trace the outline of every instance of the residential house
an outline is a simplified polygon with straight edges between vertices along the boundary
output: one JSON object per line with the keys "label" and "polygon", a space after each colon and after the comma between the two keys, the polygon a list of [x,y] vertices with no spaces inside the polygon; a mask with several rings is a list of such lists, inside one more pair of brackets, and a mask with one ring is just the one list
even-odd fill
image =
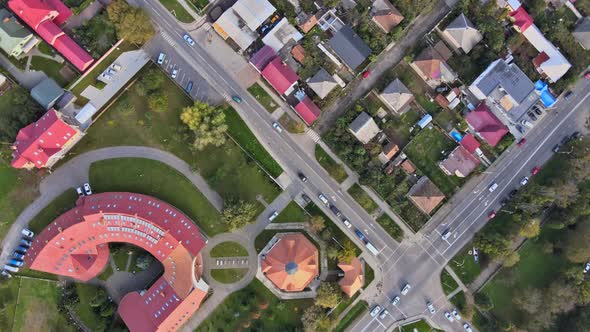
{"label": "residential house", "polygon": [[586,50],[590,50],[590,18],[588,17],[584,17],[572,33],[574,37],[582,47]]}
{"label": "residential house", "polygon": [[445,82],[452,82],[457,79],[457,75],[446,62],[452,55],[451,51],[441,42],[440,42],[434,46],[428,46],[415,58],[411,65],[411,66],[421,77],[426,83],[433,87],[437,86]]}
{"label": "residential house", "polygon": [[427,177],[423,175],[414,186],[412,186],[408,193],[408,198],[419,210],[428,215],[435,210],[438,205],[445,199],[445,196],[435,184]]}
{"label": "residential house", "polygon": [[319,18],[317,23],[320,28],[324,31],[330,31],[334,33],[340,30],[345,25],[343,21],[336,15],[336,9],[330,9]]}
{"label": "residential house", "polygon": [[282,61],[280,57],[275,57],[262,71],[262,75],[269,84],[281,95],[287,95],[292,92],[299,79],[298,75],[289,67],[284,63]]}
{"label": "residential house", "polygon": [[71,10],[59,0],[9,0],[8,5],[11,10],[47,42],[51,45],[79,70],[84,71],[93,63],[94,59],[81,47],[76,42],[63,32],[59,26],[63,24],[72,14]]}
{"label": "residential house", "polygon": [[307,17],[303,22],[299,24],[299,27],[304,34],[307,34],[318,22],[317,17],[314,15],[310,15],[312,16]]}
{"label": "residential house", "polygon": [[246,50],[259,36],[256,30],[277,10],[268,0],[239,0],[223,13],[212,25],[216,32],[225,40],[231,38],[242,50]]}
{"label": "residential house", "polygon": [[271,61],[277,57],[277,53],[268,45],[265,45],[255,53],[251,57],[249,62],[255,67],[257,71],[261,72]]}
{"label": "residential house", "polygon": [[466,16],[462,13],[448,25],[442,33],[444,39],[457,49],[461,49],[463,52],[468,53],[472,50],[474,46],[482,40],[483,36]]}
{"label": "residential house", "polygon": [[64,90],[51,78],[46,78],[39,83],[31,90],[31,95],[35,101],[36,101],[41,105],[47,110],[53,107],[58,99],[64,94]]}
{"label": "residential house", "polygon": [[351,122],[348,128],[351,133],[363,144],[366,144],[370,141],[380,132],[379,128],[372,117],[368,114],[366,112],[362,112],[357,116],[353,122]]}
{"label": "residential house", "polygon": [[338,267],[344,272],[344,276],[340,279],[339,284],[343,292],[349,297],[353,297],[364,284],[364,279],[362,263],[356,256],[349,263],[341,262],[338,263]]}
{"label": "residential house", "polygon": [[522,71],[515,63],[508,63],[502,59],[498,59],[489,65],[487,69],[478,76],[469,88],[475,97],[482,101],[485,100],[491,105],[500,109],[511,121],[516,123],[539,99],[539,95],[536,93],[534,84]]}
{"label": "residential house", "polygon": [[345,84],[339,76],[335,74],[331,76],[324,68],[320,68],[320,69],[315,75],[311,77],[306,81],[308,86],[314,91],[319,98],[323,99],[334,89],[335,89],[339,84],[342,88]]}
{"label": "residential house", "polygon": [[551,42],[547,40],[543,34],[533,22],[533,20],[521,5],[519,1],[510,1],[509,8],[513,10],[509,14],[514,23],[514,28],[524,36],[537,50],[539,54],[533,62],[536,69],[542,76],[552,82],[557,82],[572,66],[559,50]]}
{"label": "residential house", "polygon": [[303,47],[299,44],[296,44],[291,50],[291,54],[293,58],[294,59],[298,62],[302,64],[305,58],[305,51]]}
{"label": "residential house", "polygon": [[492,113],[487,105],[482,102],[475,109],[464,116],[465,119],[472,131],[476,133],[491,146],[496,146],[501,139],[509,132],[507,127]]}
{"label": "residential house", "polygon": [[402,169],[404,169],[408,174],[412,174],[415,173],[416,169],[416,167],[410,159],[405,159],[401,164]]}
{"label": "residential house", "polygon": [[7,9],[0,9],[0,47],[6,54],[17,58],[23,54],[29,52],[39,41],[31,32],[18,21],[16,19]]}
{"label": "residential house", "polygon": [[400,79],[396,79],[388,85],[378,96],[383,103],[388,108],[393,112],[398,115],[400,115],[408,111],[410,103],[415,99],[413,95]]}
{"label": "residential house", "polygon": [[69,150],[81,135],[79,129],[68,124],[61,119],[61,114],[52,109],[45,113],[40,119],[23,128],[18,132],[15,143],[10,147],[13,151],[13,159],[11,165],[15,168],[24,168],[26,169],[51,167]]}
{"label": "residential house", "polygon": [[313,101],[306,95],[294,108],[296,112],[302,119],[307,125],[313,124],[317,118],[321,115],[321,111]]}
{"label": "residential house", "polygon": [[303,35],[293,26],[288,22],[287,18],[283,18],[262,38],[262,42],[266,45],[270,46],[275,52],[279,52],[285,45],[289,44],[293,44],[297,42],[303,38]]}
{"label": "residential house", "polygon": [[389,33],[398,25],[403,21],[404,17],[388,0],[375,0],[373,3],[370,14],[372,19],[374,23],[382,29],[385,33]]}
{"label": "residential house", "polygon": [[378,156],[378,158],[382,164],[385,164],[389,162],[400,150],[398,146],[395,143],[391,142],[382,147],[382,151]]}
{"label": "residential house", "polygon": [[479,148],[481,144],[477,140],[474,136],[473,134],[469,133],[463,137],[460,142],[460,145],[465,148],[468,152],[472,154],[476,153],[481,154],[481,152]]}
{"label": "residential house", "polygon": [[463,146],[459,145],[447,156],[447,158],[439,163],[439,167],[442,169],[445,174],[450,175],[454,175],[462,178],[468,176],[481,162],[476,158],[466,149]]}
{"label": "residential house", "polygon": [[366,60],[368,56],[372,54],[372,50],[366,44],[353,30],[350,26],[344,25],[337,31],[329,41],[329,45],[337,57],[352,71],[356,69]]}

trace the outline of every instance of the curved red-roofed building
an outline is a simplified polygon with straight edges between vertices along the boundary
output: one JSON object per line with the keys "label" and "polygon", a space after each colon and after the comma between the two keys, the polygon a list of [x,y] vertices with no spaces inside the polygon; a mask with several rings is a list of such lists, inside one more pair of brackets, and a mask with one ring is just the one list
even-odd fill
{"label": "curved red-roofed building", "polygon": [[292,292],[303,291],[311,282],[315,278],[319,275],[319,256],[318,251],[314,244],[301,233],[289,233],[285,234],[277,234],[278,239],[261,260],[261,271],[276,287],[283,291]]}
{"label": "curved red-roofed building", "polygon": [[79,198],[75,207],[61,215],[43,230],[35,239],[25,258],[25,263],[32,269],[69,277],[83,281],[88,281],[102,272],[108,262],[109,254],[108,244],[112,242],[124,242],[143,248],[161,262],[164,268],[164,274],[148,289],[140,293],[132,292],[125,295],[119,304],[118,312],[131,332],[164,331],[176,331],[192,316],[208,293],[208,286],[201,278],[203,265],[200,252],[206,243],[203,239],[197,226],[184,214],[169,204],[149,196],[124,192],[107,192]]}

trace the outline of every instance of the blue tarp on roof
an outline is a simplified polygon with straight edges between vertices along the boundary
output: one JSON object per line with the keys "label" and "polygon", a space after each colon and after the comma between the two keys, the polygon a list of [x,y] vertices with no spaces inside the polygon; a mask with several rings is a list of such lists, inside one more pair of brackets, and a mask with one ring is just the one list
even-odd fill
{"label": "blue tarp on roof", "polygon": [[432,120],[433,119],[431,115],[430,114],[426,114],[418,123],[418,125],[422,128],[426,127]]}
{"label": "blue tarp on roof", "polygon": [[538,80],[535,84],[535,89],[539,92],[541,101],[545,107],[550,107],[554,105],[556,101],[556,98],[549,92],[547,83],[542,81],[543,80]]}

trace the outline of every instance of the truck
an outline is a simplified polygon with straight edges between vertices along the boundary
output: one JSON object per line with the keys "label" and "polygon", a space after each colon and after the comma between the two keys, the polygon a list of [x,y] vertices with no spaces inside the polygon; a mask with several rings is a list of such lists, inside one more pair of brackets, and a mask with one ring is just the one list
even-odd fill
{"label": "truck", "polygon": [[370,242],[367,242],[366,245],[367,249],[374,255],[376,256],[380,253],[379,252]]}

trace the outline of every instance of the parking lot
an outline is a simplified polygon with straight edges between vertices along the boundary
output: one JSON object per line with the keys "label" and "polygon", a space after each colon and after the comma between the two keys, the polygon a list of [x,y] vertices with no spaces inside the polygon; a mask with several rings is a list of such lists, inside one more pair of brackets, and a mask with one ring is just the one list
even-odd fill
{"label": "parking lot", "polygon": [[[197,100],[211,104],[218,104],[224,102],[223,98],[176,52],[175,47],[178,43],[184,43],[183,39],[176,41],[170,38],[166,39],[161,33],[155,37],[147,44],[143,48],[150,58],[156,63],[161,52],[165,54],[165,58],[160,67],[171,77],[173,70],[177,69],[177,77],[172,79],[184,90],[188,93],[193,100]],[[193,83],[190,91],[186,91],[190,81]]]}

